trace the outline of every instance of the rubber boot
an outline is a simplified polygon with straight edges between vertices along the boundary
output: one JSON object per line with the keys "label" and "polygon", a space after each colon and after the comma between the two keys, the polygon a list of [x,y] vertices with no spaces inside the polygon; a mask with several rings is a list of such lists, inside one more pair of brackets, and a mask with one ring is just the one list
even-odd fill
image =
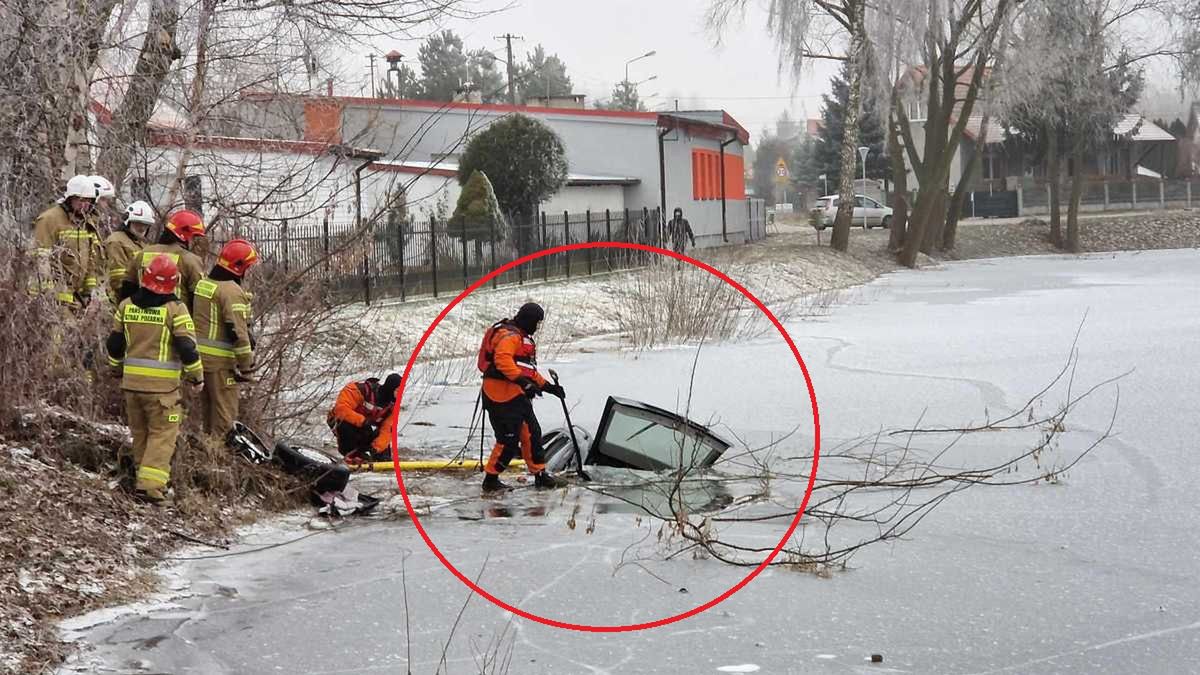
{"label": "rubber boot", "polygon": [[158,490],[152,489],[146,490],[140,489],[135,492],[135,499],[140,502],[159,507],[173,506],[174,502],[173,498],[163,490]]}
{"label": "rubber boot", "polygon": [[566,487],[568,483],[545,470],[535,475],[534,483],[536,487],[541,488],[552,489]]}
{"label": "rubber boot", "polygon": [[485,477],[482,486],[482,491],[485,493],[490,493],[508,490],[509,486],[501,482],[498,475],[488,473]]}

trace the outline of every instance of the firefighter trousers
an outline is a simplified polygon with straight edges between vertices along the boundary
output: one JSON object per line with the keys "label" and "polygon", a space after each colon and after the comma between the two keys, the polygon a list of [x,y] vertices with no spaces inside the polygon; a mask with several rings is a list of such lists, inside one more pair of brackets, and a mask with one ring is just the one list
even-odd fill
{"label": "firefighter trousers", "polygon": [[541,473],[545,468],[544,450],[542,446],[541,430],[530,399],[523,394],[505,402],[493,402],[486,396],[482,396],[483,406],[487,413],[496,438],[496,442],[485,467],[487,474],[497,475],[504,471],[515,457],[520,454],[524,460],[528,471],[533,474]]}
{"label": "firefighter trousers", "polygon": [[237,420],[239,409],[239,393],[238,384],[234,377],[234,370],[204,370],[203,408],[204,412],[204,429],[207,434],[223,439]]}
{"label": "firefighter trousers", "polygon": [[153,393],[125,391],[126,412],[133,439],[133,464],[136,468],[136,490],[164,493],[170,478],[171,462],[173,457],[182,415],[179,390],[166,393]]}

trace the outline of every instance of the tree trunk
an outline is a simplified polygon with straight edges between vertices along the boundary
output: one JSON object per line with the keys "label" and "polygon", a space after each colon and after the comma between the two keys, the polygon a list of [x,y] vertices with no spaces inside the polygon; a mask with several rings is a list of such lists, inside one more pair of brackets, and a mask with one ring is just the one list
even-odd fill
{"label": "tree trunk", "polygon": [[850,77],[848,97],[844,118],[844,128],[840,156],[839,206],[834,222],[830,243],[831,248],[840,251],[847,251],[854,207],[854,179],[857,167],[857,149],[859,137],[859,119],[861,103],[863,59],[865,43],[864,26],[865,0],[854,0],[851,21],[851,47],[848,57],[850,61],[849,73]]}
{"label": "tree trunk", "polygon": [[108,178],[118,190],[125,179],[136,146],[144,145],[146,127],[173,62],[181,57],[175,38],[179,13],[179,0],[153,0],[145,39],[126,93],[113,117],[106,133],[102,135],[97,172]]}
{"label": "tree trunk", "polygon": [[1072,160],[1074,172],[1068,212],[1066,246],[1067,250],[1073,253],[1079,253],[1081,249],[1080,234],[1078,220],[1078,213],[1082,195],[1087,181],[1084,169],[1084,153],[1083,144],[1076,142],[1072,152]]}
{"label": "tree trunk", "polygon": [[90,153],[88,133],[88,111],[91,101],[91,86],[104,32],[117,0],[102,0],[84,5],[82,30],[78,38],[86,48],[69,73],[70,83],[67,88],[68,100],[73,102],[64,152],[64,178],[78,174],[91,174],[93,165]]}
{"label": "tree trunk", "polygon": [[177,158],[175,177],[168,189],[164,206],[173,206],[185,178],[196,138],[205,125],[206,110],[204,104],[205,87],[207,82],[207,51],[209,40],[211,21],[217,0],[201,0],[196,37],[196,62],[189,100],[189,126],[187,136]]}
{"label": "tree trunk", "polygon": [[894,183],[894,190],[892,196],[892,204],[893,212],[888,246],[890,251],[895,252],[900,250],[906,237],[908,209],[907,171],[903,157],[899,138],[898,125],[902,122],[892,115],[889,121],[888,149]]}
{"label": "tree trunk", "polygon": [[1049,200],[1050,235],[1054,246],[1061,249],[1064,245],[1061,227],[1060,200],[1061,184],[1061,171],[1058,142],[1058,135],[1054,125],[1046,124],[1047,140],[1047,179],[1050,193]]}

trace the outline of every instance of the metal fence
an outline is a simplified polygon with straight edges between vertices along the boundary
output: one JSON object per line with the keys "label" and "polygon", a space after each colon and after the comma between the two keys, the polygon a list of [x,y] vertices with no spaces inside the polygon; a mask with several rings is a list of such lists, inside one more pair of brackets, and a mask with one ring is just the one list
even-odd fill
{"label": "metal fence", "polygon": [[[269,273],[302,273],[308,278],[321,280],[330,294],[337,299],[371,301],[386,297],[408,298],[457,294],[487,273],[532,252],[565,244],[609,241],[663,246],[662,221],[658,208],[581,213],[538,213],[536,223],[480,228],[434,219],[425,220],[388,218],[359,229],[353,221],[290,221],[233,228],[229,235],[250,238],[260,250],[263,268]],[[645,265],[652,254],[631,250],[601,248],[552,254],[520,265],[490,280],[491,287],[605,273]]]}
{"label": "metal fence", "polygon": [[[1087,211],[1103,211],[1192,208],[1200,198],[1200,179],[1173,179],[1105,180],[1097,178],[1088,181],[1080,198],[1081,209]],[[1042,180],[1027,180],[1017,186],[1021,215],[1035,215],[1047,213],[1051,199],[1049,186]],[[1060,205],[1065,208],[1069,204],[1071,192],[1071,179],[1064,179],[1059,197]]]}

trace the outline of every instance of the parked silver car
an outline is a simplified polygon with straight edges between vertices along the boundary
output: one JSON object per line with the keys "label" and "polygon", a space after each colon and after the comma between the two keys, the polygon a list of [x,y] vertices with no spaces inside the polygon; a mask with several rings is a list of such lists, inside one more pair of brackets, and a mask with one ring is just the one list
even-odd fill
{"label": "parked silver car", "polygon": [[[852,225],[857,225],[867,229],[874,227],[890,228],[893,210],[864,195],[856,195],[852,219]],[[811,212],[813,226],[819,230],[823,230],[833,225],[837,213],[840,195],[828,195],[818,199]]]}

